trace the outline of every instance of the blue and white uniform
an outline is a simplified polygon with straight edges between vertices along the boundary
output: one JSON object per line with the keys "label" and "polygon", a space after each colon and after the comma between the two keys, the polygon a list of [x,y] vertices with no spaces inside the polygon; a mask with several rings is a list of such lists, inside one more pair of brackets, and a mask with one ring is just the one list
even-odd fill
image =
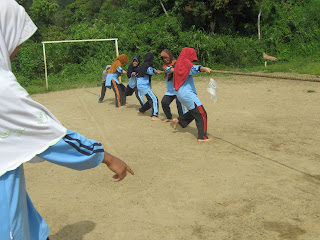
{"label": "blue and white uniform", "polygon": [[185,81],[181,86],[176,93],[177,96],[179,100],[183,105],[187,107],[188,110],[191,110],[202,104],[199,98],[198,98],[196,90],[193,79],[193,75],[195,75],[200,72],[200,67],[203,67],[200,65],[194,65],[191,69],[189,75]]}
{"label": "blue and white uniform", "polygon": [[137,77],[135,76],[131,76],[129,79],[128,86],[133,89],[136,87],[137,87]]}
{"label": "blue and white uniform", "polygon": [[155,68],[151,67],[150,66],[147,70],[146,74],[142,77],[138,77],[137,80],[137,87],[139,91],[142,95],[145,95],[149,93],[152,88],[151,82],[150,80],[150,76],[155,75],[154,71],[156,70]]}
{"label": "blue and white uniform", "polygon": [[[171,96],[175,96],[176,94],[176,92],[173,86],[173,81],[171,80],[172,81],[168,81],[168,77],[169,73],[166,73],[165,76],[165,78],[167,90],[165,94],[166,95]],[[173,67],[174,66],[169,66],[171,67],[167,67],[165,70],[166,72],[170,71]]]}
{"label": "blue and white uniform", "polygon": [[[173,86],[173,82],[172,78],[169,82],[168,78],[170,77],[168,77],[170,73],[166,73],[165,75],[165,79],[167,88],[167,90],[161,101],[162,108],[167,118],[168,119],[172,119],[171,108],[170,110],[170,105],[174,99],[176,99],[176,103],[179,116],[180,116],[186,113],[185,107],[183,106],[176,96],[176,92]],[[170,71],[173,66],[172,66],[165,68],[165,71]]]}
{"label": "blue and white uniform", "polygon": [[198,140],[203,140],[208,139],[207,132],[207,114],[199,98],[198,98],[196,90],[193,79],[193,75],[199,73],[201,65],[193,65],[190,71],[188,76],[185,81],[180,87],[176,93],[178,98],[180,102],[186,106],[189,111],[181,116],[178,117],[179,124],[184,128],[189,125],[189,123],[195,119],[198,132]]}
{"label": "blue and white uniform", "polygon": [[[0,191],[5,194],[0,194],[0,240],[46,240],[49,234],[49,229],[47,224],[34,207],[26,191],[25,179],[23,165],[6,173],[0,177]],[[78,133],[68,130],[66,136],[62,138],[59,142],[49,148],[38,156],[53,163],[77,170],[82,170],[96,167],[101,163],[104,157],[104,150],[101,144],[93,140],[87,139]]]}
{"label": "blue and white uniform", "polygon": [[112,84],[111,86],[111,80],[114,80],[117,84],[121,84],[121,83],[118,79],[119,75],[122,73],[123,69],[122,67],[117,67],[117,71],[113,73],[108,73],[106,78],[106,82],[105,83],[106,87],[111,88]]}
{"label": "blue and white uniform", "polygon": [[112,73],[108,73],[106,79],[106,87],[111,88],[112,88],[115,94],[115,101],[116,107],[120,107],[125,105],[126,103],[126,96],[125,92],[126,88],[118,79],[119,75],[122,73],[123,69],[123,68],[118,66],[116,69],[116,72]]}
{"label": "blue and white uniform", "polygon": [[155,75],[154,71],[156,71],[156,69],[152,67],[148,67],[148,68],[145,75],[142,77],[138,77],[137,80],[137,88],[140,94],[146,96],[148,100],[139,110],[140,112],[144,112],[151,108],[152,108],[152,116],[158,116],[158,110],[159,112],[158,105],[158,99],[154,93],[151,91],[152,87],[150,79],[150,76]]}
{"label": "blue and white uniform", "polygon": [[145,101],[143,97],[139,91],[137,89],[137,77],[135,76],[131,76],[129,79],[128,85],[125,92],[126,96],[130,96],[135,92],[136,97],[138,100],[141,106],[143,106],[145,103]]}

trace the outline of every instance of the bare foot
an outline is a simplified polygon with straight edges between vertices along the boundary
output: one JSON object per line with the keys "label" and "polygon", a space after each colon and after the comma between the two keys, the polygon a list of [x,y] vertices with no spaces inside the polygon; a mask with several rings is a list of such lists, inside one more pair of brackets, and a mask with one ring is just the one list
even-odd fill
{"label": "bare foot", "polygon": [[167,119],[163,120],[163,122],[172,122],[174,120],[170,119]]}
{"label": "bare foot", "polygon": [[179,122],[180,121],[176,118],[175,118],[172,120],[173,124],[173,128],[176,129]]}
{"label": "bare foot", "polygon": [[138,114],[145,114],[145,112],[138,111]]}
{"label": "bare foot", "polygon": [[206,139],[197,139],[197,142],[209,142],[213,140],[208,138]]}
{"label": "bare foot", "polygon": [[161,120],[156,116],[152,116],[151,119],[152,121],[156,121]]}

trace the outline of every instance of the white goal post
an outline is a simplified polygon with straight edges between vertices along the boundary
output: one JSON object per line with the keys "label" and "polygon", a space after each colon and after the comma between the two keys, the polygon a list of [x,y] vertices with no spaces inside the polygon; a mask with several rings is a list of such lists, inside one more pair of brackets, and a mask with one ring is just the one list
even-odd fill
{"label": "white goal post", "polygon": [[118,45],[118,38],[111,38],[107,39],[94,39],[76,40],[70,40],[52,41],[44,41],[42,42],[43,48],[44,63],[45,67],[45,71],[46,87],[47,91],[48,89],[48,83],[47,70],[46,57],[45,48],[45,44],[54,43],[62,43],[79,42],[86,42],[107,41],[115,41],[116,55],[117,56],[119,56]]}

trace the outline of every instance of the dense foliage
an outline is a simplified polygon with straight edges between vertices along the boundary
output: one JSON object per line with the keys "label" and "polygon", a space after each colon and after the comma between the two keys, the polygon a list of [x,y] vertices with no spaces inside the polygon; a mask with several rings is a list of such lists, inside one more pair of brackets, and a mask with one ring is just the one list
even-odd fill
{"label": "dense foliage", "polygon": [[[261,64],[265,61],[262,57],[263,51],[278,58],[280,62],[290,61],[301,57],[310,59],[319,60],[320,46],[320,7],[319,0],[212,0],[208,1],[184,0],[175,1],[165,0],[45,0],[20,0],[38,27],[38,31],[31,40],[25,43],[13,67],[25,85],[36,84],[44,78],[44,67],[41,41],[73,39],[80,39],[119,38],[119,53],[124,53],[131,57],[135,55],[142,57],[149,51],[155,54],[156,67],[160,67],[159,55],[162,49],[170,48],[176,57],[184,46],[196,48],[200,64],[211,66],[244,68]],[[86,42],[84,43],[52,44],[46,45],[48,72],[57,81],[65,81],[82,78],[84,74],[99,78],[105,66],[113,61],[116,56],[114,42]],[[261,22],[261,38],[259,41],[257,22],[259,11],[262,5]]]}

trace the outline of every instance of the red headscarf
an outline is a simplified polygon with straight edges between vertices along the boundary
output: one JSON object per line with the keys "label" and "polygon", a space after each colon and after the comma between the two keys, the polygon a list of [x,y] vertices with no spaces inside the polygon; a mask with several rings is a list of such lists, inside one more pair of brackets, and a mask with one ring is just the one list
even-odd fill
{"label": "red headscarf", "polygon": [[187,48],[183,48],[178,58],[174,69],[173,80],[173,85],[176,91],[178,91],[178,90],[185,81],[187,78],[193,65],[192,61],[196,61],[198,60],[197,55],[195,49],[185,47]]}

